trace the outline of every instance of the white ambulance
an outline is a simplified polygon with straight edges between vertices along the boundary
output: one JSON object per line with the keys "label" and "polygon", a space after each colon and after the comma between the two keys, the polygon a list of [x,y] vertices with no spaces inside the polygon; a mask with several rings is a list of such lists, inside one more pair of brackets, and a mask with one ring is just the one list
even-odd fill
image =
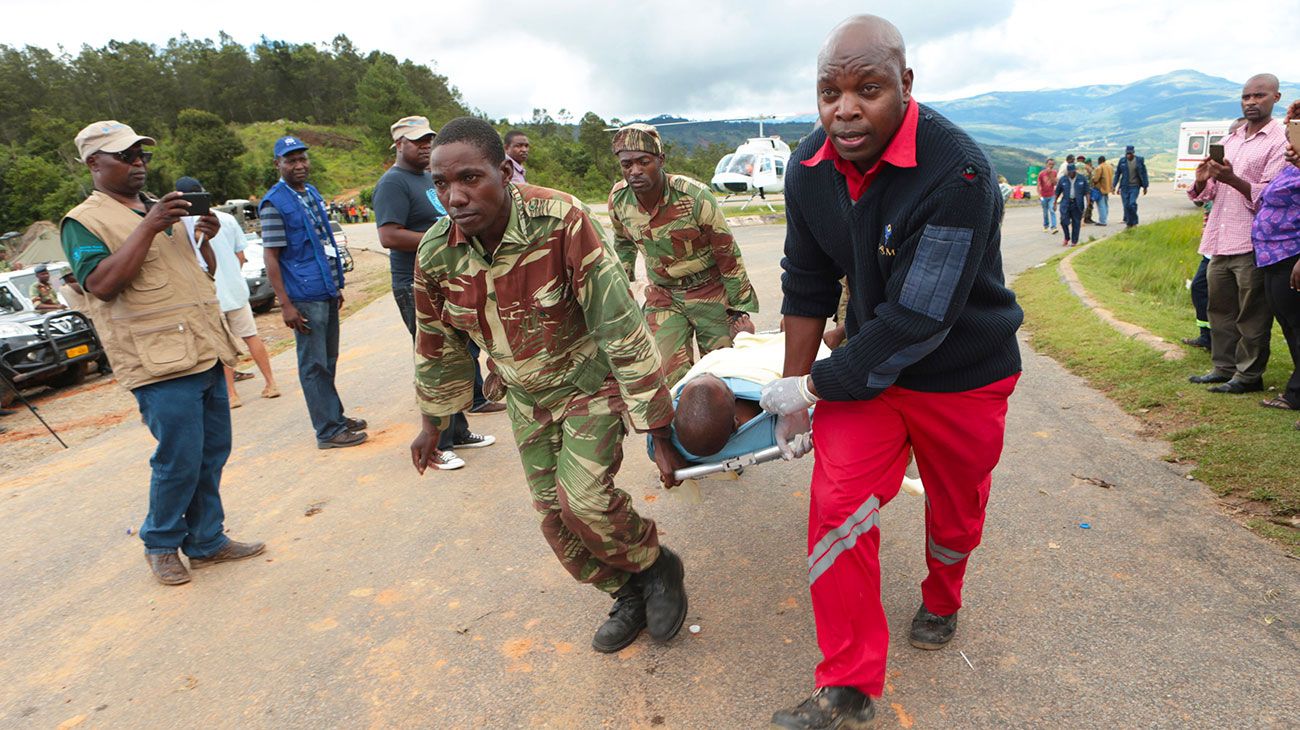
{"label": "white ambulance", "polygon": [[1197,166],[1209,156],[1209,145],[1218,143],[1227,135],[1234,120],[1223,120],[1219,121],[1203,121],[1185,122],[1180,125],[1178,148],[1176,152],[1175,185],[1178,190],[1187,190],[1193,185]]}

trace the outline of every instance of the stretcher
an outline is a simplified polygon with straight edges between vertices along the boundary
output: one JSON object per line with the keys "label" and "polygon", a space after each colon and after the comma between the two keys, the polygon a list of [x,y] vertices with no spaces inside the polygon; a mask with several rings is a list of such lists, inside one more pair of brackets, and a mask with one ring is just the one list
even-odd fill
{"label": "stretcher", "polygon": [[[696,479],[715,474],[726,472],[742,473],[746,467],[764,463],[782,458],[779,446],[773,445],[753,452],[743,454],[716,462],[699,464],[676,470],[673,475],[679,480]],[[811,449],[811,434],[799,434],[790,443],[797,449]]]}

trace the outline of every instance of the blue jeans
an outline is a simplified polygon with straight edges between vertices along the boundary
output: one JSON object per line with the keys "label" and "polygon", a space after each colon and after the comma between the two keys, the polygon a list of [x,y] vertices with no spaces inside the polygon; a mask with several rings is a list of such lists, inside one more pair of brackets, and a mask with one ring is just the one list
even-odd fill
{"label": "blue jeans", "polygon": [[1124,186],[1120,191],[1123,206],[1124,222],[1128,225],[1138,225],[1138,198],[1141,189],[1140,186]]}
{"label": "blue jeans", "polygon": [[1094,206],[1098,216],[1097,221],[1099,225],[1107,225],[1108,221],[1109,201],[1109,194],[1102,194],[1096,201]]}
{"label": "blue jeans", "polygon": [[325,441],[346,430],[344,409],[336,389],[335,380],[339,347],[339,322],[338,299],[325,301],[293,301],[294,305],[307,320],[308,333],[295,331],[295,338],[299,378],[309,414],[318,441]]}
{"label": "blue jeans", "polygon": [[189,557],[206,557],[219,551],[228,541],[223,528],[224,513],[219,492],[221,474],[231,450],[231,427],[230,408],[222,364],[218,363],[208,371],[141,386],[133,390],[143,420],[159,444],[150,460],[151,474],[148,512],[139,532],[147,553],[173,553],[179,548]]}
{"label": "blue jeans", "polygon": [[[1054,203],[1054,198],[1050,197],[1040,197],[1040,202],[1043,214],[1043,224],[1044,228],[1057,228],[1056,211]],[[1050,226],[1049,223],[1049,214],[1050,216]]]}

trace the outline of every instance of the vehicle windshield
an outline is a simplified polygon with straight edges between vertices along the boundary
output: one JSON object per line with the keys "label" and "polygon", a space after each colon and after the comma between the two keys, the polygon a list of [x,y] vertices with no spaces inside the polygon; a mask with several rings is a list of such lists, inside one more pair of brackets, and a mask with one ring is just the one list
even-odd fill
{"label": "vehicle windshield", "polygon": [[748,176],[752,176],[755,171],[755,164],[756,160],[754,154],[735,154],[724,171]]}
{"label": "vehicle windshield", "polygon": [[722,158],[717,164],[715,168],[715,174],[724,172],[735,155],[734,153],[729,153]]}

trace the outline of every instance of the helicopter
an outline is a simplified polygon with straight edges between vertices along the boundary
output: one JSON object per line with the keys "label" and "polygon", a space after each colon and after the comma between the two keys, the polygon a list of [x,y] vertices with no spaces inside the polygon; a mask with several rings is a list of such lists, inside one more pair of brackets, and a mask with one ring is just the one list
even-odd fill
{"label": "helicopter", "polygon": [[750,193],[750,202],[756,197],[763,197],[766,193],[783,191],[784,177],[791,151],[788,145],[777,136],[748,138],[735,152],[724,156],[716,165],[711,184],[714,189],[729,196]]}

